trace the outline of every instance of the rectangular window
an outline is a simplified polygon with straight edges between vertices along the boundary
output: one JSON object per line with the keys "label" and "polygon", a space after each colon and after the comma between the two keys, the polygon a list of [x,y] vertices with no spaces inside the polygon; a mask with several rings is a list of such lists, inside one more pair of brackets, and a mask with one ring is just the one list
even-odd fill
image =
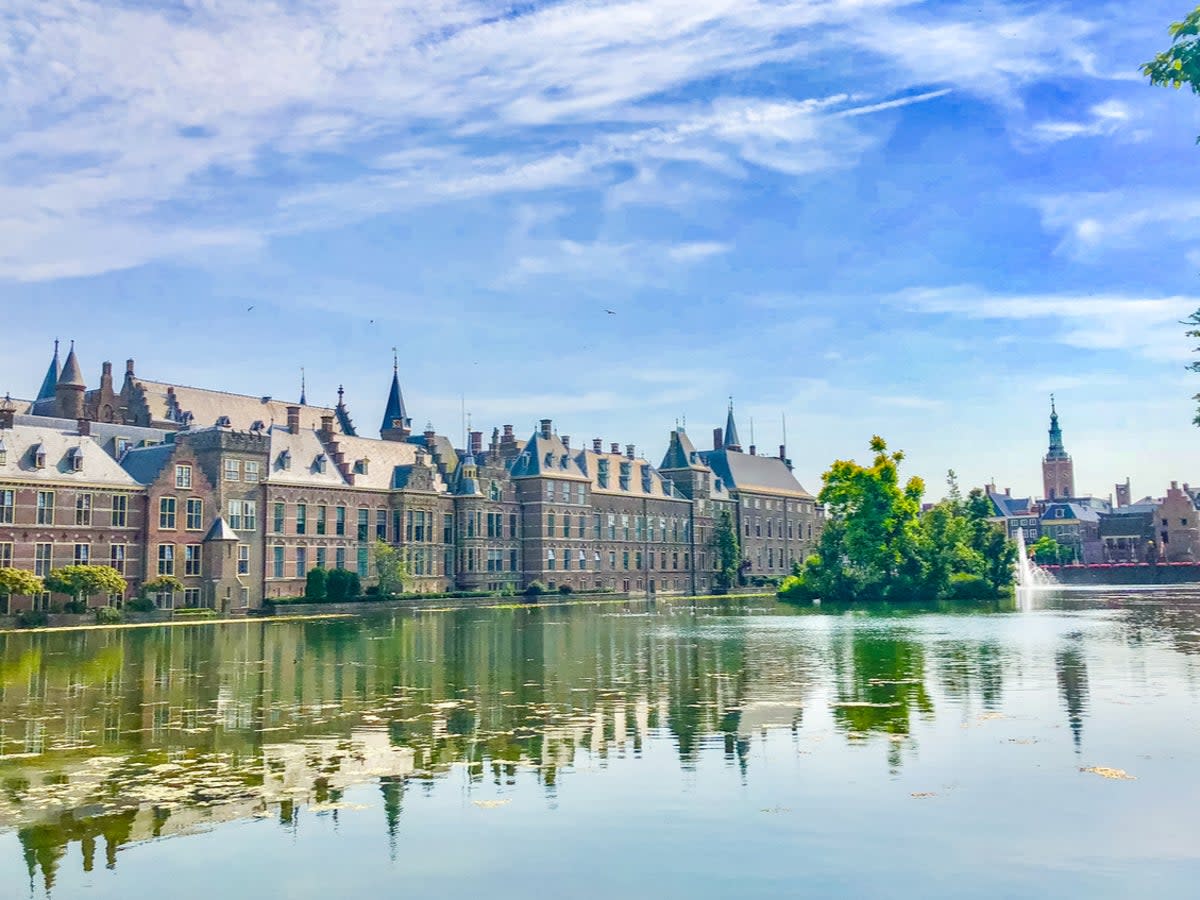
{"label": "rectangular window", "polygon": [[159,522],[159,528],[163,530],[174,530],[176,527],[176,510],[177,502],[175,497],[160,497]]}
{"label": "rectangular window", "polygon": [[376,512],[376,521],[375,526],[376,538],[381,541],[387,541],[387,533],[388,517],[386,509],[378,509]]}
{"label": "rectangular window", "polygon": [[203,530],[203,499],[193,497],[186,500],[186,513],[185,524],[186,530],[193,531],[199,531]]}
{"label": "rectangular window", "polygon": [[369,509],[363,508],[359,508],[357,512],[357,520],[356,539],[361,544],[365,544],[369,538],[370,522],[370,513]]}
{"label": "rectangular window", "polygon": [[244,530],[257,530],[257,500],[244,500],[243,506]]}
{"label": "rectangular window", "polygon": [[175,465],[175,487],[178,489],[190,489],[192,485],[192,467],[189,465]]}
{"label": "rectangular window", "polygon": [[172,544],[159,544],[157,556],[157,574],[160,576],[173,576],[175,573],[175,546]]}
{"label": "rectangular window", "polygon": [[615,551],[609,551],[609,559],[610,569],[616,570],[617,566],[617,559]]}
{"label": "rectangular window", "polygon": [[285,526],[286,512],[286,504],[282,502],[275,502],[273,505],[272,530],[274,534],[282,534]]}
{"label": "rectangular window", "polygon": [[324,569],[326,567],[327,559],[327,551],[325,547],[318,547],[316,551],[316,567]]}
{"label": "rectangular window", "polygon": [[553,482],[546,482],[546,500],[553,503],[555,490]]}
{"label": "rectangular window", "polygon": [[[296,503],[296,535],[305,535],[307,532],[307,503]],[[323,506],[318,508],[323,511]]]}
{"label": "rectangular window", "polygon": [[184,606],[190,608],[195,608],[201,606],[201,590],[197,588],[188,588],[184,590]]}
{"label": "rectangular window", "polygon": [[546,531],[547,535],[553,535],[556,525],[556,514],[552,511],[547,514],[547,526]]}
{"label": "rectangular window", "polygon": [[624,570],[630,570],[630,552],[626,549],[622,554],[622,561]]}
{"label": "rectangular window", "polygon": [[202,546],[198,544],[185,545],[184,570],[184,576],[200,576],[202,573]]}
{"label": "rectangular window", "polygon": [[316,512],[316,535],[326,535],[327,525],[327,509],[325,505],[318,505]]}
{"label": "rectangular window", "polygon": [[249,545],[239,544],[237,550],[237,575],[248,575],[250,568],[250,549]]}
{"label": "rectangular window", "polygon": [[582,549],[578,551],[578,567],[580,570],[584,570],[587,568],[586,561],[586,552]]}
{"label": "rectangular window", "polygon": [[111,523],[113,527],[125,527],[127,523],[128,511],[128,496],[124,495],[114,495],[112,498],[112,504]]}
{"label": "rectangular window", "polygon": [[259,482],[260,464],[256,461],[246,461],[244,464],[244,481],[248,483],[255,483]]}
{"label": "rectangular window", "polygon": [[227,521],[232,530],[242,530],[242,505],[240,500],[228,500],[228,508]]}
{"label": "rectangular window", "polygon": [[338,506],[335,510],[335,535],[340,536],[344,536],[346,527],[346,507],[342,506]]}
{"label": "rectangular window", "polygon": [[91,493],[79,493],[76,495],[75,512],[75,522],[76,526],[91,526],[92,522],[92,504],[93,498]]}
{"label": "rectangular window", "polygon": [[427,537],[426,532],[426,514],[424,510],[416,510],[414,513],[414,528],[413,533],[415,542],[421,543],[426,541]]}
{"label": "rectangular window", "polygon": [[345,569],[346,557],[346,548],[338,546],[335,551],[335,567],[339,569]]}
{"label": "rectangular window", "polygon": [[443,544],[453,544],[453,532],[454,522],[452,514],[445,514],[443,517]]}
{"label": "rectangular window", "polygon": [[513,538],[517,538],[518,534],[518,518],[516,514],[509,514],[509,537]]}
{"label": "rectangular window", "polygon": [[272,548],[273,564],[272,572],[274,578],[281,578],[285,577],[285,547],[276,545]]}
{"label": "rectangular window", "polygon": [[51,569],[52,561],[52,544],[48,543],[37,543],[35,546],[35,563],[34,574],[39,577],[44,577],[48,575]]}
{"label": "rectangular window", "polygon": [[224,480],[234,482],[240,481],[241,477],[241,465],[240,460],[234,459],[226,459],[224,462]]}
{"label": "rectangular window", "polygon": [[126,569],[127,547],[123,544],[114,544],[110,546],[110,555],[109,566],[124,576]]}
{"label": "rectangular window", "polygon": [[509,553],[510,559],[510,571],[514,572],[518,571],[518,551],[515,549],[510,549]]}
{"label": "rectangular window", "polygon": [[14,523],[15,493],[11,490],[0,490],[0,524],[10,524]]}
{"label": "rectangular window", "polygon": [[369,573],[369,547],[362,546],[357,549],[357,573],[360,578],[366,578]]}
{"label": "rectangular window", "polygon": [[630,522],[628,514],[621,514],[621,523],[623,536],[623,540],[628,541],[630,540]]}
{"label": "rectangular window", "polygon": [[75,565],[85,566],[90,564],[90,544],[84,543],[77,543],[74,545],[73,560]]}
{"label": "rectangular window", "polygon": [[555,550],[551,548],[547,552],[547,570],[551,571],[555,570],[556,565]]}
{"label": "rectangular window", "polygon": [[0,543],[0,568],[12,568],[13,564],[13,543],[9,542]]}
{"label": "rectangular window", "polygon": [[36,524],[43,525],[54,525],[54,510],[55,496],[53,491],[37,491]]}
{"label": "rectangular window", "polygon": [[299,578],[305,577],[308,570],[307,557],[307,547],[301,546],[296,548],[296,557],[295,561],[296,569],[296,577]]}
{"label": "rectangular window", "polygon": [[571,518],[570,514],[565,514],[563,520],[562,537],[570,537]]}

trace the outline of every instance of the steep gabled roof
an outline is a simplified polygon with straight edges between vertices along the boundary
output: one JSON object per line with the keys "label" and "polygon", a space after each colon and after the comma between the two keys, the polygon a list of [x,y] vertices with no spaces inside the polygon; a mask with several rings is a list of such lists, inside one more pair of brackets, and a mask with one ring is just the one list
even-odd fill
{"label": "steep gabled roof", "polygon": [[54,344],[54,353],[38,394],[35,400],[52,400],[55,396],[60,373],[60,365],[58,356],[59,348],[57,339]]}
{"label": "steep gabled roof", "polygon": [[130,449],[125,452],[120,461],[120,465],[130,476],[141,484],[148,485],[154,483],[168,463],[174,453],[175,448],[173,444],[162,444],[154,447]]}
{"label": "steep gabled roof", "polygon": [[513,463],[512,478],[541,477],[551,477],[575,480],[591,480],[580,468],[576,460],[557,435],[552,434],[548,437],[539,432],[534,433]]}
{"label": "steep gabled roof", "polygon": [[689,469],[703,471],[708,470],[708,466],[704,464],[685,430],[681,427],[677,427],[670,435],[668,450],[659,468],[666,471]]}
{"label": "steep gabled roof", "polygon": [[748,492],[779,495],[808,500],[816,499],[796,479],[784,460],[775,457],[751,455],[726,449],[710,451],[701,451],[698,455],[729,488]]}
{"label": "steep gabled roof", "polygon": [[398,378],[398,371],[394,371],[387,402],[381,427],[381,431],[385,431],[394,427],[397,421],[407,428],[412,423],[406,412]]}
{"label": "steep gabled roof", "polygon": [[[144,380],[137,378],[134,382],[134,391],[140,394],[149,414],[151,426],[178,427],[186,422],[195,428],[213,426],[222,415],[228,417],[232,428],[239,431],[249,431],[255,422],[283,424],[287,422],[287,408],[295,404],[270,397],[252,396]],[[301,406],[301,428],[316,429],[320,427],[322,416],[333,416],[337,428],[344,431],[344,423],[332,408],[316,406]]]}

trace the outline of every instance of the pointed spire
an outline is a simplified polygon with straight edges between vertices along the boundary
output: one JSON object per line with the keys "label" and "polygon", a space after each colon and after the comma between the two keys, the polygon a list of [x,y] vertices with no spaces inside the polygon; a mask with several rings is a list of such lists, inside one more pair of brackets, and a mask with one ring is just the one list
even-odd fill
{"label": "pointed spire", "polygon": [[81,369],[76,356],[74,346],[74,341],[72,341],[70,347],[69,352],[59,377],[58,384],[62,385],[79,386],[85,386]]}
{"label": "pointed spire", "polygon": [[738,438],[734,414],[733,400],[730,396],[729,403],[727,421],[724,434],[724,448],[738,452],[742,449]]}
{"label": "pointed spire", "polygon": [[1055,405],[1055,399],[1052,393],[1051,398],[1051,410],[1049,436],[1049,449],[1047,459],[1064,459],[1068,458],[1063,442],[1062,432],[1060,427]]}
{"label": "pointed spire", "polygon": [[53,356],[36,399],[40,401],[54,399],[60,373],[59,352],[59,341],[55,339]]}
{"label": "pointed spire", "polygon": [[301,389],[299,403],[302,407],[307,405],[306,394],[306,383],[305,370],[302,366],[301,371]]}
{"label": "pointed spire", "polygon": [[398,358],[393,347],[394,369],[380,434],[403,440],[411,433],[411,420],[407,415],[398,379]]}

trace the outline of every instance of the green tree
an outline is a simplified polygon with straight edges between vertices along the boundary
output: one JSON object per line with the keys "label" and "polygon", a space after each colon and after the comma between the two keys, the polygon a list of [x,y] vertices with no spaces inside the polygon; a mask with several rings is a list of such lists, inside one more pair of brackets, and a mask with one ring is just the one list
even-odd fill
{"label": "green tree", "polygon": [[1047,535],[1043,535],[1032,545],[1027,549],[1030,555],[1038,564],[1056,564],[1062,561],[1064,548],[1053,538]]}
{"label": "green tree", "polygon": [[378,576],[379,591],[381,595],[396,595],[404,592],[409,573],[406,560],[402,551],[383,541],[376,541],[375,548],[375,565]]}
{"label": "green tree", "polygon": [[902,452],[888,452],[885,440],[875,436],[870,445],[875,456],[869,468],[852,461],[836,461],[824,476],[820,499],[829,514],[816,553],[785,581],[779,594],[788,599],[819,597],[844,600],[899,600],[994,596],[1012,583],[1015,548],[990,520],[992,506],[981,491],[972,491],[965,501],[953,472],[949,472],[947,498],[921,513],[924,484],[918,477],[902,481],[899,468],[904,458]]}
{"label": "green tree", "polygon": [[317,601],[325,600],[327,596],[327,587],[328,573],[324,568],[314,567],[308,571],[306,576],[305,597],[310,600]]}
{"label": "green tree", "polygon": [[349,577],[351,573],[344,569],[335,568],[328,571],[326,599],[331,603],[345,602],[349,595]]}
{"label": "green tree", "polygon": [[32,573],[25,570],[3,567],[0,571],[0,596],[12,595],[27,596],[42,593],[45,589],[43,580]]}
{"label": "green tree", "polygon": [[53,570],[45,577],[45,586],[50,591],[69,595],[77,602],[84,602],[87,597],[100,593],[111,594],[123,594],[126,589],[126,580],[116,570],[108,566],[90,565],[72,565]]}
{"label": "green tree", "polygon": [[741,556],[739,536],[731,512],[726,508],[721,510],[714,526],[712,545],[718,567],[714,578],[714,588],[719,593],[727,592],[736,582],[740,570]]}
{"label": "green tree", "polygon": [[1170,87],[1178,89],[1187,84],[1194,93],[1200,93],[1200,6],[1182,20],[1171,24],[1168,30],[1172,39],[1172,45],[1168,50],[1158,53],[1154,59],[1140,66],[1142,74],[1149,78],[1152,85]]}

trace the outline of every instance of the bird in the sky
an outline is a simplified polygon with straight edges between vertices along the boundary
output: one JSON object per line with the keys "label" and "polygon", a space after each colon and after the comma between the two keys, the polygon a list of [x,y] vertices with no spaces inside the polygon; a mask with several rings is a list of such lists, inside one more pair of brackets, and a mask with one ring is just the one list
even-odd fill
{"label": "bird in the sky", "polygon": [[605,312],[610,315],[614,315],[617,313],[616,312],[610,309],[606,309]]}

